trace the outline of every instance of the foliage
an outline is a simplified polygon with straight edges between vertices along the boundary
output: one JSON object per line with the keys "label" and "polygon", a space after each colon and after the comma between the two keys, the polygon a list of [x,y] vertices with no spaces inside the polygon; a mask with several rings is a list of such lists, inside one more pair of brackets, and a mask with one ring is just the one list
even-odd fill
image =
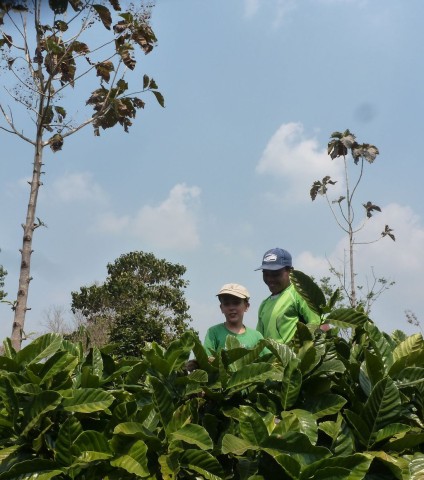
{"label": "foliage", "polygon": [[4,290],[4,280],[7,274],[7,272],[1,264],[0,266],[0,301],[4,299],[7,295],[7,294]]}
{"label": "foliage", "polygon": [[108,322],[110,326],[110,341],[117,343],[117,351],[121,355],[130,355],[139,356],[143,343],[155,341],[164,346],[180,336],[188,327],[187,323],[191,318],[188,313],[189,308],[184,296],[184,290],[189,283],[182,278],[186,270],[185,266],[170,263],[163,259],[157,259],[152,253],[138,252],[131,252],[120,256],[114,263],[107,265],[108,276],[104,284],[81,287],[79,292],[72,292],[72,309],[74,313],[78,312],[86,318],[88,324]]}
{"label": "foliage", "polygon": [[[140,95],[150,91],[163,108],[164,100],[154,79],[146,75],[130,75],[136,70],[138,54],[147,54],[152,51],[156,43],[156,37],[150,26],[150,7],[143,7],[143,1],[138,2],[137,10],[131,3],[126,10],[122,10],[119,0],[104,1],[97,3],[90,0],[21,0],[0,2],[0,65],[3,76],[2,84],[14,105],[13,109],[2,99],[0,106],[0,129],[31,145],[34,156],[29,199],[23,231],[18,292],[12,306],[15,313],[12,332],[12,343],[15,349],[19,350],[23,338],[29,287],[32,278],[30,273],[33,235],[35,230],[46,225],[36,214],[38,195],[44,172],[43,155],[47,146],[56,154],[64,147],[67,137],[78,132],[84,127],[91,124],[97,137],[102,131],[120,124],[127,133],[138,111],[144,108],[145,102]],[[90,115],[78,118],[78,112],[84,111],[84,107],[92,111]],[[130,88],[130,81],[135,79],[134,87]],[[72,94],[70,100],[65,97],[67,92]],[[25,128],[20,125],[20,121],[24,122]]]}
{"label": "foliage", "polygon": [[[336,479],[341,480],[382,479],[419,480],[424,466],[424,341],[420,334],[409,336],[396,332],[391,336],[380,331],[366,315],[351,308],[337,309],[315,303],[316,310],[329,310],[325,320],[338,327],[350,326],[354,331],[350,340],[341,339],[332,331],[324,333],[318,327],[299,324],[296,336],[289,345],[263,339],[254,349],[243,349],[235,338],[229,336],[226,347],[210,362],[198,338],[191,332],[184,333],[166,349],[154,342],[145,346],[139,359],[116,359],[105,349],[94,348],[85,356],[80,344],[69,342],[54,334],[40,337],[17,353],[5,341],[5,355],[0,358],[0,479],[72,479],[76,480],[119,479],[211,479],[265,480],[272,478],[296,480]],[[295,285],[312,303],[323,301],[316,287],[299,274]],[[190,373],[184,367],[192,352],[200,368]],[[265,345],[271,351],[266,356],[259,355]]]}
{"label": "foliage", "polygon": [[[330,271],[336,278],[344,295],[352,308],[361,305],[369,313],[373,302],[394,283],[384,278],[377,278],[372,268],[372,282],[365,287],[356,285],[356,276],[354,256],[354,245],[373,243],[385,237],[391,238],[395,242],[393,231],[387,224],[378,238],[365,242],[357,240],[356,234],[362,230],[371,217],[377,212],[381,212],[381,208],[369,200],[362,204],[364,216],[358,224],[355,220],[354,202],[357,189],[363,177],[365,161],[372,164],[379,153],[378,148],[370,144],[357,144],[355,135],[348,130],[332,133],[327,151],[332,160],[342,156],[344,164],[344,186],[345,194],[330,202],[328,195],[329,188],[338,182],[326,175],[322,180],[315,180],[309,192],[313,202],[319,194],[325,196],[327,203],[338,226],[348,235],[348,260],[343,267],[343,273],[339,272],[334,266],[330,264]],[[350,173],[351,169],[346,157],[350,153],[353,160],[353,164],[359,167],[356,178],[352,183]]]}

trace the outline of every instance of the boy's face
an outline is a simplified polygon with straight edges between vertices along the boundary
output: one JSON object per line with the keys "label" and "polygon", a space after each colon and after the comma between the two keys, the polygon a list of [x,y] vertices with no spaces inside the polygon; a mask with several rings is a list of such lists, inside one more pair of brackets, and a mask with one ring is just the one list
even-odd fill
{"label": "boy's face", "polygon": [[250,305],[247,299],[244,299],[231,295],[224,294],[219,297],[220,303],[220,308],[225,317],[226,321],[232,324],[236,325],[240,325],[243,323],[243,319],[244,313],[248,310]]}

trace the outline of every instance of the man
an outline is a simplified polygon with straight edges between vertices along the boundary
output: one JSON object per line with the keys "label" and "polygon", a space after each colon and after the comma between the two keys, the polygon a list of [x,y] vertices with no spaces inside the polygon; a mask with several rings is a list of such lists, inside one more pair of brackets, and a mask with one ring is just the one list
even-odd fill
{"label": "man", "polygon": [[290,272],[293,268],[291,254],[286,250],[279,248],[274,248],[266,252],[263,257],[262,265],[255,270],[262,270],[263,274],[263,280],[272,294],[262,302],[259,308],[257,330],[266,338],[270,338],[281,341],[285,343],[290,341],[294,335],[296,331],[298,321],[306,323],[320,324],[320,317],[308,307],[307,303],[296,291],[294,287],[290,282]]}

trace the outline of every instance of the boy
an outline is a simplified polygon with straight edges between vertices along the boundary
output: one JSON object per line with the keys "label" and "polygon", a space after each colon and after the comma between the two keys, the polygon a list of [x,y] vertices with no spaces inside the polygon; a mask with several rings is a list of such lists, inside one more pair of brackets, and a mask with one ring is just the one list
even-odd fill
{"label": "boy", "polygon": [[209,356],[225,347],[225,342],[228,335],[234,336],[240,343],[242,347],[253,348],[259,340],[263,338],[262,334],[255,330],[244,325],[243,322],[244,313],[248,311],[250,305],[249,302],[250,295],[246,288],[238,284],[233,283],[226,284],[222,287],[217,295],[220,302],[220,309],[225,317],[225,322],[211,327],[208,329],[204,343],[204,346]]}

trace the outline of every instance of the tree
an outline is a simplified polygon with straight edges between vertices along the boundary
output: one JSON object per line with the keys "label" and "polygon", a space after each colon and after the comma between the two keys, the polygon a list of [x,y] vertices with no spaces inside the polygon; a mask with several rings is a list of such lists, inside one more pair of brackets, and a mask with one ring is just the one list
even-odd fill
{"label": "tree", "polygon": [[[119,123],[127,133],[138,110],[144,108],[145,102],[137,95],[151,90],[162,107],[165,103],[153,78],[145,75],[136,87],[136,92],[130,93],[127,78],[137,65],[136,50],[147,55],[154,48],[156,37],[149,24],[150,8],[143,4],[136,10],[131,4],[126,11],[122,11],[118,0],[103,1],[83,0],[22,0],[18,1],[4,0],[0,3],[0,47],[3,67],[15,84],[5,87],[16,109],[1,103],[0,110],[3,120],[0,129],[31,145],[34,153],[29,199],[23,231],[20,271],[17,297],[13,303],[14,317],[11,339],[14,348],[19,351],[23,337],[29,286],[31,279],[30,271],[33,236],[36,229],[46,225],[36,214],[39,189],[42,184],[44,150],[48,145],[54,153],[61,150],[67,137],[78,132],[87,125],[93,125],[95,135],[99,137],[101,129],[111,128]],[[78,104],[78,100],[86,98],[86,91],[97,80],[98,84],[81,106],[88,105],[93,111],[89,117],[78,118],[76,108],[72,118],[68,112],[65,94],[72,89],[72,105]],[[21,106],[32,121],[30,129],[23,129],[18,121]],[[81,92],[74,92],[79,85]]]}
{"label": "tree", "polygon": [[0,301],[1,301],[5,298],[7,294],[4,290],[4,280],[7,274],[7,272],[1,264],[0,266]]}
{"label": "tree", "polygon": [[184,290],[189,283],[182,278],[186,270],[185,266],[170,263],[163,259],[157,259],[152,253],[138,252],[132,252],[122,255],[113,263],[107,265],[108,276],[104,284],[81,287],[79,292],[72,292],[72,312],[83,314],[88,324],[99,323],[103,325],[109,321],[110,326],[109,340],[118,344],[117,352],[121,355],[131,355],[138,356],[145,342],[155,341],[161,345],[166,346],[188,329],[188,322],[192,320],[188,313],[189,308],[184,297]]}
{"label": "tree", "polygon": [[[380,240],[384,237],[388,237],[395,241],[393,231],[387,224],[378,238],[363,242],[356,239],[356,234],[363,229],[376,212],[381,212],[381,208],[370,200],[362,204],[364,215],[359,223],[355,223],[354,197],[363,176],[365,161],[372,164],[379,153],[378,148],[373,145],[365,143],[357,144],[355,135],[346,129],[343,133],[339,132],[332,133],[327,150],[332,160],[342,156],[344,164],[344,184],[345,194],[334,200],[330,201],[327,193],[329,188],[337,183],[330,176],[326,176],[321,180],[315,180],[309,193],[313,202],[319,194],[325,196],[327,203],[338,226],[346,233],[348,238],[347,273],[345,264],[342,273],[330,264],[330,272],[336,276],[342,291],[352,308],[361,305],[368,313],[373,302],[388,288],[394,283],[382,278],[377,278],[372,268],[372,281],[363,297],[358,300],[358,290],[362,290],[363,286],[357,286],[355,281],[356,273],[355,269],[354,250],[355,245],[370,244]],[[355,179],[352,183],[350,174],[351,170],[346,157],[350,152],[354,164],[360,168]],[[324,286],[328,286],[328,280],[324,280]]]}

